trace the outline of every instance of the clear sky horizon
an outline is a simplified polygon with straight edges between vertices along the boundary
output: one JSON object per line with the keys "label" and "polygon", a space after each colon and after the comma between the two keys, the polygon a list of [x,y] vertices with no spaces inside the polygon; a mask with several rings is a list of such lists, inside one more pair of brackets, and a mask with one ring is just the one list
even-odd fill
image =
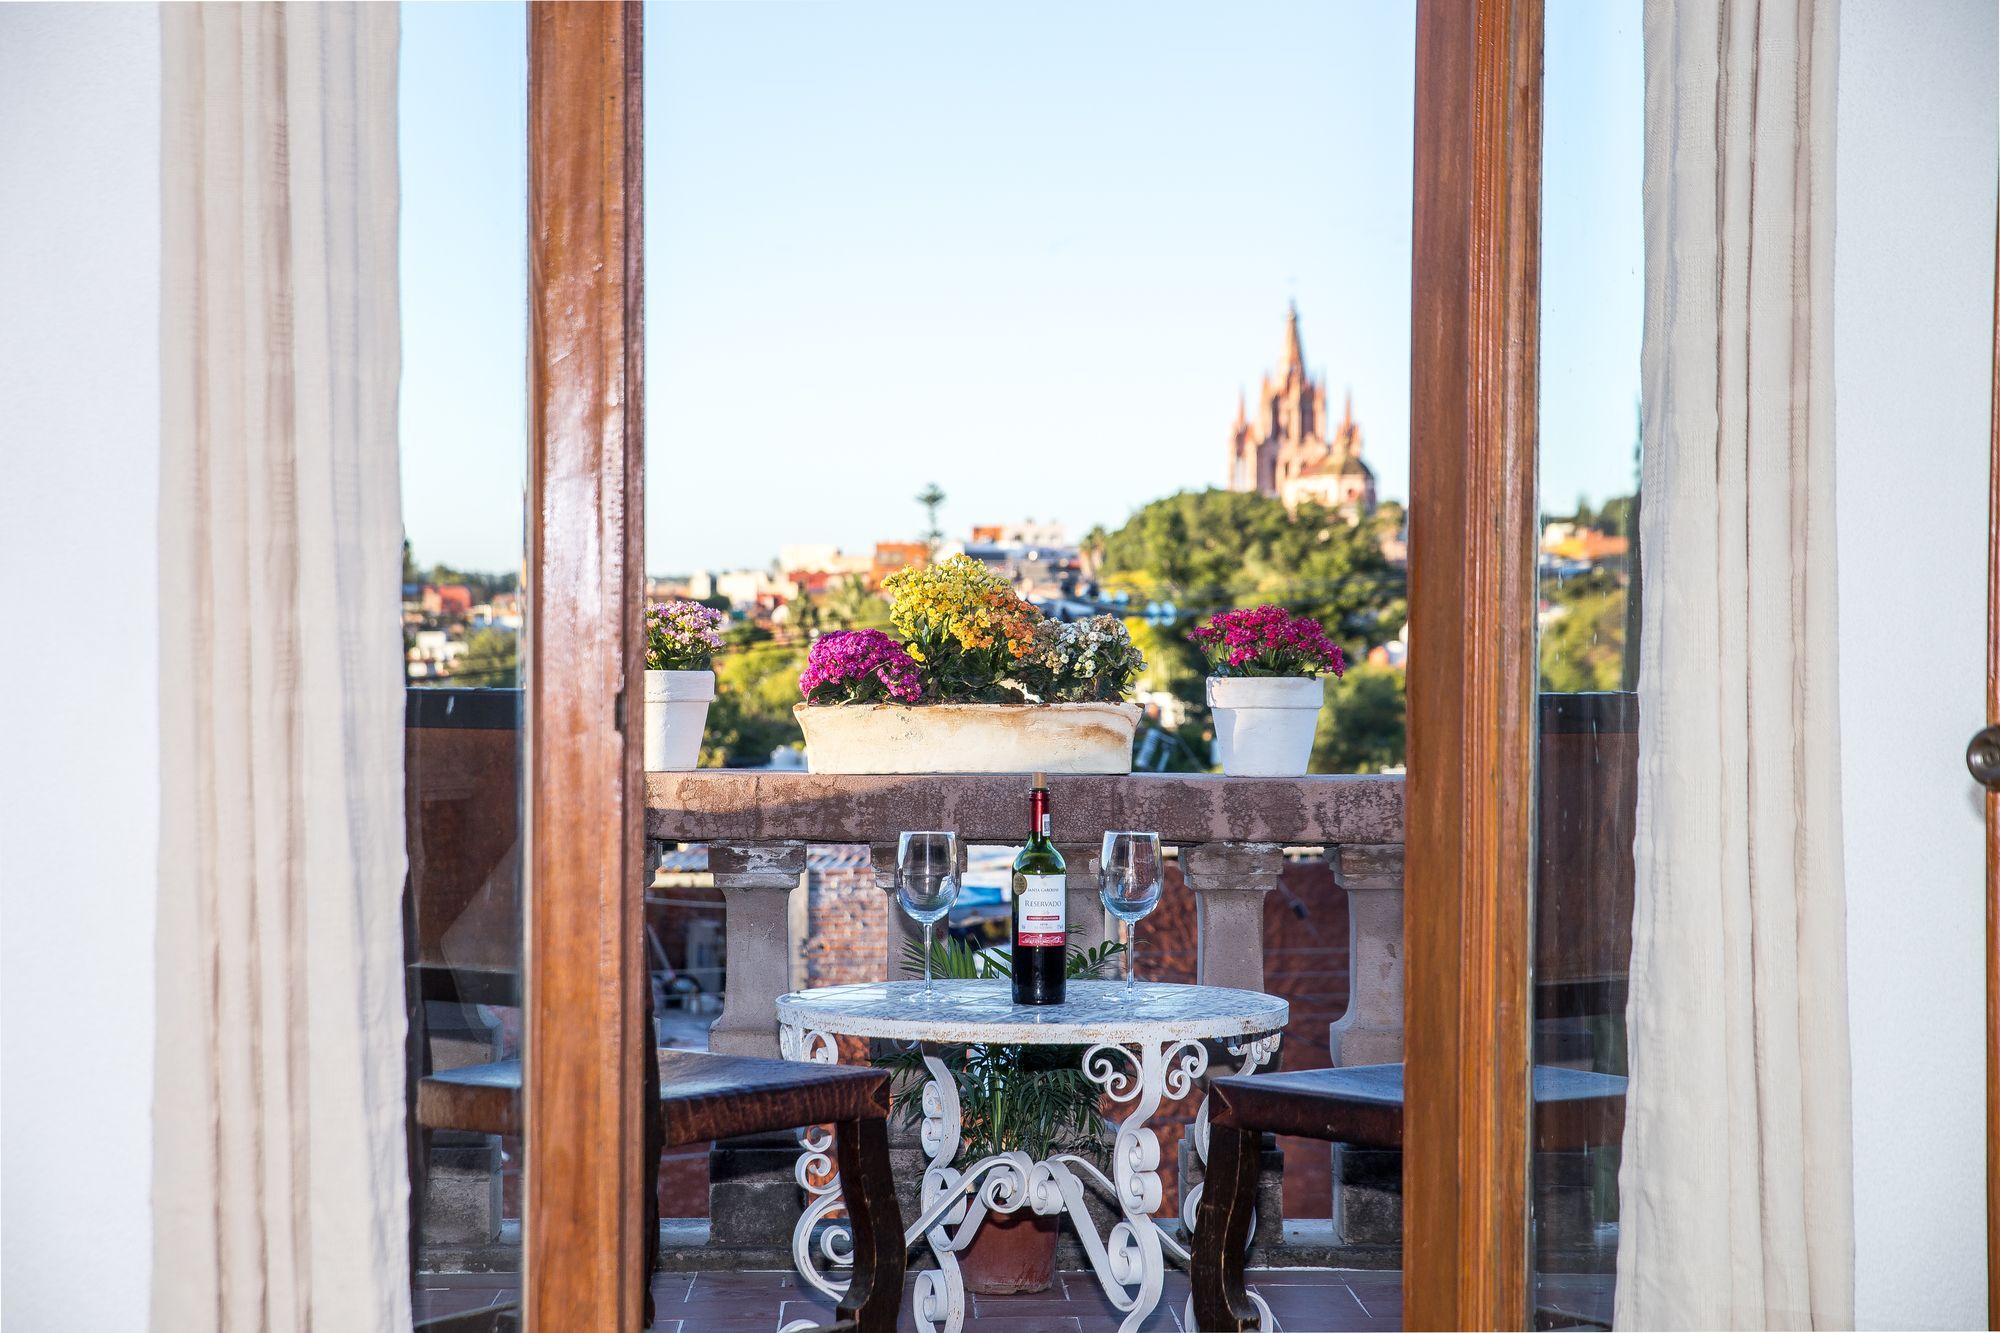
{"label": "clear sky horizon", "polygon": [[[837,2],[646,5],[648,569],[657,574],[769,564],[782,543],[826,541],[854,551],[919,530],[918,488],[941,484],[945,531],[1028,517],[1061,520],[1074,536],[1176,490],[1220,483],[1235,398],[1276,365],[1288,301],[1298,302],[1308,368],[1325,379],[1333,411],[1350,390],[1382,498],[1407,498],[1413,3],[931,5]],[[418,560],[486,570],[519,564],[525,453],[525,40],[519,4],[405,4],[402,101],[405,519]],[[1542,450],[1546,508],[1630,492],[1639,371],[1641,98],[1637,1],[1556,0],[1549,10],[1545,143]]]}

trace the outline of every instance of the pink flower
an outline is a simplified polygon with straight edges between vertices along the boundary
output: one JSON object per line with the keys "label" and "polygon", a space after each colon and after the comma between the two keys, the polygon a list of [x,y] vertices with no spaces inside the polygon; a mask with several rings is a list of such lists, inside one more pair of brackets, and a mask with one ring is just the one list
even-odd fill
{"label": "pink flower", "polygon": [[877,629],[827,632],[813,641],[799,685],[807,702],[813,705],[888,702],[915,703],[923,693],[917,666],[900,643]]}
{"label": "pink flower", "polygon": [[1323,627],[1310,617],[1290,613],[1280,606],[1270,604],[1220,613],[1187,636],[1207,655],[1215,674],[1249,676],[1315,676],[1325,671],[1340,677],[1346,668],[1343,650],[1327,638]]}

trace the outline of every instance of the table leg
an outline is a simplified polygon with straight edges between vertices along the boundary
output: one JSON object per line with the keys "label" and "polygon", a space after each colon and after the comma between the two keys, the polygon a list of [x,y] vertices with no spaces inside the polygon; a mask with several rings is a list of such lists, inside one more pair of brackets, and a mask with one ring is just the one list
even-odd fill
{"label": "table leg", "polygon": [[[1192,1248],[1197,1227],[1198,1206],[1205,1192],[1210,1164],[1211,1133],[1209,1122],[1209,1100],[1205,1095],[1189,1134],[1197,1155],[1204,1167],[1204,1180],[1183,1191],[1181,1218]],[[1250,1076],[1266,1063],[1275,1064],[1283,1033],[1272,1033],[1260,1037],[1228,1040],[1224,1044],[1229,1053],[1242,1057],[1236,1076]],[[1273,1327],[1269,1312],[1261,1297],[1252,1292],[1247,1295],[1260,1312],[1257,1327],[1267,1329]],[[1254,1199],[1257,1154],[1253,1149],[1248,1165],[1232,1160],[1231,1170],[1249,1170],[1251,1195]],[[1249,1209],[1247,1226],[1242,1244],[1247,1251],[1255,1232],[1256,1216],[1254,1206]],[[1183,1313],[1183,1324],[1189,1328],[1197,1327],[1192,1293]],[[1240,1279],[1241,1266],[1240,1255],[1235,1267]]]}
{"label": "table leg", "polygon": [[[1066,1154],[1050,1165],[1100,1281],[1114,1305],[1127,1312],[1120,1333],[1135,1333],[1156,1308],[1163,1287],[1165,1263],[1162,1232],[1153,1217],[1164,1196],[1159,1170],[1161,1155],[1158,1134],[1148,1123],[1166,1097],[1186,1097],[1207,1067],[1207,1052],[1202,1042],[1182,1038],[1140,1043],[1136,1051],[1112,1043],[1089,1046],[1082,1059],[1083,1073],[1115,1103],[1132,1103],[1112,1146],[1112,1177],[1107,1181],[1093,1164]],[[1123,1216],[1100,1242],[1075,1176],[1078,1169],[1108,1186]]]}
{"label": "table leg", "polygon": [[[839,1176],[835,1135],[828,1126],[802,1128],[797,1132],[802,1151],[795,1168],[795,1177],[809,1199],[793,1231],[792,1250],[795,1267],[803,1281],[836,1301],[843,1301],[850,1282],[822,1275],[814,1256],[813,1236],[822,1221],[845,1208]],[[838,1063],[838,1042],[827,1032],[781,1023],[779,1033],[781,1056],[788,1060],[825,1064]],[[851,1267],[854,1259],[852,1225],[843,1217],[830,1223],[819,1234],[818,1252],[830,1267]]]}
{"label": "table leg", "polygon": [[940,1320],[945,1333],[960,1333],[967,1307],[964,1284],[955,1251],[971,1238],[967,1233],[956,1246],[950,1228],[962,1222],[968,1210],[964,1177],[952,1164],[962,1144],[962,1119],[955,1081],[940,1059],[926,1052],[923,1059],[930,1076],[921,1093],[923,1118],[918,1137],[928,1160],[921,1187],[920,1214],[914,1227],[936,1256],[938,1268],[919,1272],[915,1286],[913,1315],[920,1333],[937,1333]]}
{"label": "table leg", "polygon": [[[1275,1064],[1283,1033],[1273,1033],[1261,1037],[1228,1040],[1224,1044],[1229,1053],[1240,1057],[1242,1061],[1234,1075],[1246,1077],[1255,1073],[1259,1067],[1267,1063]],[[1188,1136],[1199,1159],[1206,1168],[1209,1157],[1209,1113],[1208,1098],[1204,1096]],[[1191,1237],[1195,1229],[1197,1208],[1203,1189],[1203,1182],[1199,1182],[1184,1192],[1181,1204],[1181,1219],[1184,1227]]]}

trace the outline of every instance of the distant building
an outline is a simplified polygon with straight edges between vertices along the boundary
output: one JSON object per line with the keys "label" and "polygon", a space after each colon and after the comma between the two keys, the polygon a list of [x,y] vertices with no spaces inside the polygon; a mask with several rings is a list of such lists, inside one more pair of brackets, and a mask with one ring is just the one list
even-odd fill
{"label": "distant building", "polygon": [[1406,621],[1395,640],[1374,646],[1367,652],[1366,659],[1372,665],[1402,669],[1407,667],[1408,645],[1408,625]]}
{"label": "distant building", "polygon": [[1030,518],[1020,522],[973,526],[967,547],[978,546],[1032,548],[1067,548],[1069,544],[1061,524],[1053,521],[1040,522]]}
{"label": "distant building", "polygon": [[1290,508],[1310,500],[1355,519],[1372,512],[1376,504],[1375,476],[1362,458],[1362,433],[1353,419],[1351,394],[1338,424],[1329,422],[1323,382],[1310,376],[1304,362],[1296,305],[1289,311],[1284,351],[1276,377],[1262,378],[1254,415],[1240,396],[1228,451],[1228,487],[1236,491],[1254,491],[1282,501]]}
{"label": "distant building", "polygon": [[495,595],[490,602],[474,605],[470,611],[470,620],[474,628],[497,628],[518,632],[523,626],[523,619],[519,607],[518,595],[513,593],[501,593]]}
{"label": "distant building", "polygon": [[871,582],[879,586],[883,579],[903,568],[926,564],[929,557],[929,547],[923,542],[879,542],[875,545],[870,574]]}
{"label": "distant building", "polygon": [[648,603],[657,603],[689,598],[691,580],[684,576],[669,576],[660,578],[648,577],[645,586],[645,598]]}
{"label": "distant building", "polygon": [[872,576],[874,561],[868,555],[848,555],[832,544],[782,544],[779,549],[778,566],[784,581],[801,593],[817,596],[836,588],[850,578],[858,577],[866,580]]}
{"label": "distant building", "polygon": [[450,674],[451,665],[467,651],[467,644],[461,640],[452,639],[445,630],[421,630],[414,635],[412,645],[406,653],[406,674],[409,679],[417,680],[441,678]]}
{"label": "distant building", "polygon": [[473,604],[472,591],[467,585],[424,585],[421,594],[421,605],[424,612],[434,616],[463,618],[470,615]]}
{"label": "distant building", "polygon": [[1622,563],[1628,553],[1629,543],[1626,537],[1606,533],[1594,528],[1581,527],[1570,521],[1556,521],[1545,524],[1540,545],[1544,565],[1557,568],[1587,568],[1612,563]]}

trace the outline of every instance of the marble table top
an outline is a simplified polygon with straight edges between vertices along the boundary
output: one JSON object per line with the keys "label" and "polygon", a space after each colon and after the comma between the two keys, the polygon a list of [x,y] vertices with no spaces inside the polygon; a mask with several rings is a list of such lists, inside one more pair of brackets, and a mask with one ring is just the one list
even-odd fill
{"label": "marble table top", "polygon": [[838,1035],[930,1042],[1080,1045],[1084,1044],[1223,1039],[1274,1033],[1286,1025],[1290,1008],[1284,999],[1242,989],[1166,983],[1136,983],[1132,1000],[1126,1001],[1123,981],[1070,980],[1063,1005],[1018,1007],[1011,1000],[1011,983],[1004,979],[936,980],[934,1000],[925,1002],[921,980],[835,986],[781,995],[776,1002],[779,1023]]}

